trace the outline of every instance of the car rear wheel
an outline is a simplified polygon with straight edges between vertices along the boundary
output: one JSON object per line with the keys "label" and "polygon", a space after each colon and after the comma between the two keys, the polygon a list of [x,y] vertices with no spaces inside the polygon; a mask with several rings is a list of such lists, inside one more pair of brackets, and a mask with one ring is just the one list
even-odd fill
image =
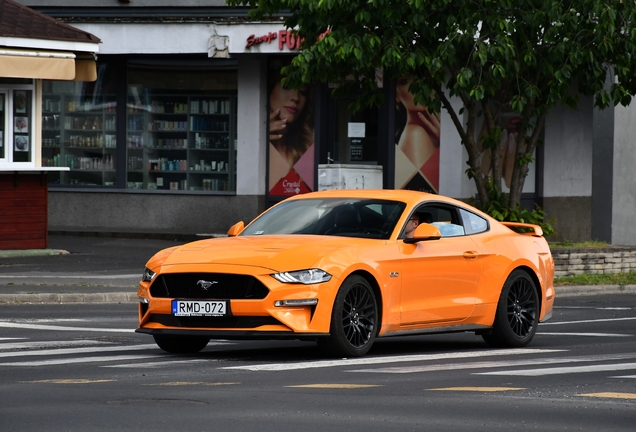
{"label": "car rear wheel", "polygon": [[494,347],[522,347],[527,345],[533,338],[537,330],[539,311],[539,302],[537,290],[534,281],[524,270],[515,270],[510,275],[504,285],[498,304],[493,328],[491,333],[482,335],[483,339],[490,345]]}
{"label": "car rear wheel", "polygon": [[170,353],[195,353],[200,351],[206,347],[209,341],[209,337],[201,336],[162,335],[153,335],[156,344],[163,350]]}
{"label": "car rear wheel", "polygon": [[336,297],[332,313],[330,329],[330,334],[329,338],[318,340],[321,347],[331,355],[348,357],[361,356],[367,353],[373,344],[377,331],[378,308],[375,295],[367,280],[360,276],[354,275],[344,281]]}

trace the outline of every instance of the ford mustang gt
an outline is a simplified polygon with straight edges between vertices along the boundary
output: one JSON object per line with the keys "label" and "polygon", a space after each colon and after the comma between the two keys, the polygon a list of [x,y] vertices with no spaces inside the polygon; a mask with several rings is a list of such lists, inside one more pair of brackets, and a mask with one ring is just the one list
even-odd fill
{"label": "ford mustang gt", "polygon": [[551,252],[539,226],[520,223],[499,222],[461,201],[427,193],[398,190],[337,190],[303,194],[285,200],[268,209],[246,226],[240,221],[229,229],[228,237],[206,239],[162,250],[148,261],[139,286],[139,324],[137,332],[150,334],[161,349],[173,353],[198,352],[212,339],[290,339],[313,340],[333,356],[361,356],[368,352],[376,338],[433,333],[468,331],[481,335],[488,345],[500,347],[522,347],[533,339],[539,322],[551,318],[555,292],[553,286],[554,266]]}

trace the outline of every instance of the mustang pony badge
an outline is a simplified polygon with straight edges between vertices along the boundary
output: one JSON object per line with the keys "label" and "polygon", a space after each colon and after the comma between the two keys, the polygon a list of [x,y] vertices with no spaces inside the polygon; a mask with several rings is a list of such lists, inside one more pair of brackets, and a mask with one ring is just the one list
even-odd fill
{"label": "mustang pony badge", "polygon": [[207,290],[209,288],[213,285],[218,283],[217,281],[213,281],[199,280],[197,283],[197,285],[203,288],[203,290]]}

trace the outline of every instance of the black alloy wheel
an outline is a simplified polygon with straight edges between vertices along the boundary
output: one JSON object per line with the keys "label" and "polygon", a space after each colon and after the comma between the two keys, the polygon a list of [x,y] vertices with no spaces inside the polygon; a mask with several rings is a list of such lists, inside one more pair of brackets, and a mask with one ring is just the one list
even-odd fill
{"label": "black alloy wheel", "polygon": [[328,338],[319,340],[320,345],[332,355],[353,357],[354,356],[361,356],[367,353],[374,342],[377,332],[378,307],[375,295],[367,280],[360,276],[354,275],[344,281],[336,297],[332,313],[330,334]]}
{"label": "black alloy wheel", "polygon": [[524,270],[516,270],[511,273],[504,285],[497,308],[492,334],[482,334],[483,339],[490,345],[497,347],[519,347],[526,346],[533,338],[537,329],[539,313],[539,301],[537,289],[531,277]]}

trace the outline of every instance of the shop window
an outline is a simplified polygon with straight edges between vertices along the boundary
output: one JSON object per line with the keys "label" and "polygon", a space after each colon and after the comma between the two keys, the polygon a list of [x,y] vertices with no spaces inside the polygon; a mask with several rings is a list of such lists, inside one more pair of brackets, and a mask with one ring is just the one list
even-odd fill
{"label": "shop window", "polygon": [[338,99],[334,101],[335,109],[330,112],[336,114],[331,122],[332,138],[328,141],[331,143],[328,156],[331,163],[374,165],[378,164],[378,109],[374,107],[366,107],[356,112],[352,112],[350,108],[351,100]]}
{"label": "shop window", "polygon": [[126,139],[126,188],[150,190],[178,190],[223,192],[236,191],[236,116],[237,74],[236,69],[220,69],[194,65],[178,67],[139,61],[128,64]]}
{"label": "shop window", "polygon": [[0,81],[0,165],[23,164],[34,165],[34,126],[33,85],[4,85]]}
{"label": "shop window", "polygon": [[93,186],[116,186],[116,105],[115,85],[116,79],[109,64],[99,64],[98,69],[98,78],[97,82],[43,81],[42,112],[42,166],[63,167],[71,168],[66,172],[53,172],[49,174],[50,183],[64,185]]}

